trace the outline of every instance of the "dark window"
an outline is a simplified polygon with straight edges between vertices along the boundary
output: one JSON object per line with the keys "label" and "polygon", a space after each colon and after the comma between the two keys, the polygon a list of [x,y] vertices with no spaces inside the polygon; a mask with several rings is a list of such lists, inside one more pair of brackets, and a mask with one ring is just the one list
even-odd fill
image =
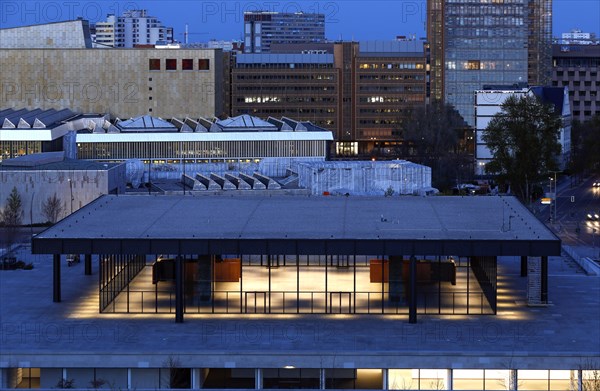
{"label": "dark window", "polygon": [[149,78],[149,81],[152,81],[152,78]]}
{"label": "dark window", "polygon": [[149,70],[153,71],[154,70],[160,70],[160,59],[150,59],[149,62]]}
{"label": "dark window", "polygon": [[199,66],[199,70],[209,70],[209,59],[199,59],[198,62]]}
{"label": "dark window", "polygon": [[182,62],[182,70],[193,70],[193,60],[191,59],[183,59]]}
{"label": "dark window", "polygon": [[175,59],[166,59],[166,70],[176,70],[177,68],[177,60]]}
{"label": "dark window", "polygon": [[152,91],[152,87],[149,87],[149,91]]}

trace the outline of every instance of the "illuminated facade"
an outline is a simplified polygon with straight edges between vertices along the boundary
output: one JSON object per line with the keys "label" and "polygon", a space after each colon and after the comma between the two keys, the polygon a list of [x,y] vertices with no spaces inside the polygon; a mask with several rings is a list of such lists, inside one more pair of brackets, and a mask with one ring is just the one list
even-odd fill
{"label": "illuminated facade", "polygon": [[332,130],[335,142],[335,154],[339,156],[395,156],[397,146],[402,142],[400,130],[410,107],[425,104],[428,92],[427,83],[428,79],[427,64],[422,43],[416,41],[394,42],[373,41],[360,43],[346,42],[331,44],[328,48],[300,53],[302,46],[294,53],[248,54],[238,55],[232,73],[232,115],[247,114],[262,116],[288,116],[302,120],[308,120],[319,126]]}

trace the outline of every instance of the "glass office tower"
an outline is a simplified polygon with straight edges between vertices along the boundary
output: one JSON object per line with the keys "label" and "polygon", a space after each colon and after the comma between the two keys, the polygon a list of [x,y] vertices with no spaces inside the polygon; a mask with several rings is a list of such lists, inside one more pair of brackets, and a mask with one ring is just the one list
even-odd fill
{"label": "glass office tower", "polygon": [[546,46],[550,49],[551,13],[551,0],[428,0],[428,39],[436,48],[442,41],[443,50],[431,50],[432,75],[442,75],[443,81],[441,86],[438,79],[438,91],[443,91],[444,100],[456,108],[470,126],[475,126],[474,99],[474,91],[486,85],[512,85],[522,83],[540,84],[545,82],[550,63],[546,55]]}

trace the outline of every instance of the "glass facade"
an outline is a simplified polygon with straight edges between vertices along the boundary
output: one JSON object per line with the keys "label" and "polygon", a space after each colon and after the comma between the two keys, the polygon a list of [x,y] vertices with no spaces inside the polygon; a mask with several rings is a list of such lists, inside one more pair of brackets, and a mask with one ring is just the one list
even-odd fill
{"label": "glass facade", "polygon": [[187,141],[141,142],[108,142],[78,143],[78,158],[83,159],[102,160],[151,159],[222,159],[226,158],[233,159],[255,159],[269,157],[324,157],[326,152],[326,142],[315,140],[288,140],[284,141]]}
{"label": "glass facade", "polygon": [[515,0],[491,1],[483,4],[462,0],[446,0],[444,33],[445,47],[444,59],[445,63],[445,77],[444,88],[446,102],[454,106],[470,126],[475,126],[474,109],[474,91],[480,89],[485,85],[512,85],[518,83],[526,83],[528,79],[528,0]]}

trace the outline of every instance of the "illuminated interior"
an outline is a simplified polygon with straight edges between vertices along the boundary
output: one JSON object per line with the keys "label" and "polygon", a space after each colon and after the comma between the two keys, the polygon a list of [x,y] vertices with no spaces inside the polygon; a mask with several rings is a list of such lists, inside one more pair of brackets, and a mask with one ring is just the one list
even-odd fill
{"label": "illuminated interior", "polygon": [[[229,314],[408,314],[408,300],[410,292],[408,259],[373,256],[340,256],[227,255],[203,257],[189,256],[183,257],[184,266],[183,275],[185,298],[185,312],[189,314],[216,313]],[[419,257],[416,263],[417,295],[417,307],[420,314],[468,315],[495,314],[497,300],[496,273],[496,259],[492,257],[469,258],[463,257]],[[136,256],[101,256],[99,299],[101,313],[175,313],[175,256],[142,257]]]}

